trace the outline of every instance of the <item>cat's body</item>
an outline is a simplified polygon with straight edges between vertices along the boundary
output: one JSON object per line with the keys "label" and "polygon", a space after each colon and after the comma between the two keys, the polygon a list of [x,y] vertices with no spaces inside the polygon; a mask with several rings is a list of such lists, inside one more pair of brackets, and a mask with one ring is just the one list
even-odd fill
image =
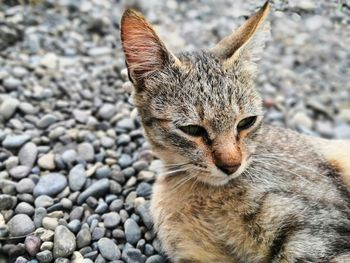
{"label": "cat's body", "polygon": [[350,178],[350,171],[346,167],[350,161],[339,162],[337,168],[333,165],[330,153],[339,160],[350,153],[350,142],[342,141],[334,141],[334,148],[329,146],[329,141],[304,136],[289,130],[266,125],[259,136],[261,140],[251,165],[243,175],[224,186],[211,186],[192,180],[182,183],[185,174],[181,176],[159,178],[155,185],[151,208],[155,223],[155,227],[164,249],[175,262],[263,263],[274,262],[332,262],[350,262],[350,256],[338,256],[346,251],[350,251],[350,196],[341,177]]}
{"label": "cat's body", "polygon": [[261,99],[254,87],[255,61],[262,46],[262,41],[267,30],[263,22],[269,9],[267,4],[234,33],[220,41],[213,49],[181,54],[176,57],[165,46],[145,19],[137,12],[129,10],[124,13],[121,25],[121,36],[131,81],[135,85],[134,102],[138,109],[147,138],[155,152],[164,163],[164,171],[154,185],[151,209],[155,224],[155,229],[160,239],[164,251],[174,263],[229,263],[350,262],[350,199],[349,195],[350,175],[350,141],[331,141],[305,136],[289,130],[262,124],[263,114]]}

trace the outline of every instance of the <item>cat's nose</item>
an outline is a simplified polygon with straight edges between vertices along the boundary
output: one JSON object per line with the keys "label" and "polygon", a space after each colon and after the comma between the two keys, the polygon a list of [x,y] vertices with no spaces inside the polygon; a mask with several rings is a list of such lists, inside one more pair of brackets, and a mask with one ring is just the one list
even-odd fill
{"label": "cat's nose", "polygon": [[228,175],[230,175],[237,171],[241,165],[242,164],[236,164],[234,165],[217,165],[218,168],[223,172]]}

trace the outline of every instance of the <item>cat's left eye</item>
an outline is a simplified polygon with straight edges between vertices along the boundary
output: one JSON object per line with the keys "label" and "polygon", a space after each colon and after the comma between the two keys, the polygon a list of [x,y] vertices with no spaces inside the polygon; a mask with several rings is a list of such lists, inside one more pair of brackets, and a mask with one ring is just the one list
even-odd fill
{"label": "cat's left eye", "polygon": [[206,131],[203,127],[196,125],[186,125],[188,126],[183,126],[179,127],[180,130],[185,133],[191,136],[197,137],[201,136],[203,137],[207,137],[208,135]]}
{"label": "cat's left eye", "polygon": [[240,131],[245,130],[253,126],[257,119],[257,116],[250,116],[252,117],[248,117],[240,121],[237,126],[237,130]]}

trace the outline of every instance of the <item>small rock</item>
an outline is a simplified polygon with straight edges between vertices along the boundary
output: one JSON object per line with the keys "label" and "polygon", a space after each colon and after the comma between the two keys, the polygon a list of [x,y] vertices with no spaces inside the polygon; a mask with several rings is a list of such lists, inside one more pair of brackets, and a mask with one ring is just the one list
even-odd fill
{"label": "small rock", "polygon": [[127,219],[124,225],[125,233],[127,242],[128,242],[133,245],[137,245],[136,244],[141,237],[141,231],[138,225],[133,219],[129,218],[130,219]]}
{"label": "small rock", "polygon": [[34,256],[39,252],[41,244],[41,239],[36,236],[32,235],[25,237],[25,242],[24,242],[26,250],[31,256]]}
{"label": "small rock", "polygon": [[53,243],[54,242],[46,241],[45,242],[44,241],[40,247],[41,252],[42,251],[45,250],[50,250],[50,252],[53,248]]}
{"label": "small rock", "polygon": [[126,249],[124,248],[122,255],[122,259],[127,263],[142,263],[144,262],[140,250],[134,248],[130,248]]}
{"label": "small rock", "polygon": [[35,202],[35,207],[43,207],[45,208],[50,206],[54,204],[54,200],[49,196],[45,195],[41,195],[36,198],[34,204]]}
{"label": "small rock", "polygon": [[27,235],[31,233],[35,230],[35,226],[33,222],[28,215],[22,214],[17,214],[19,215],[15,215],[8,223],[9,231],[12,237],[24,236]]}
{"label": "small rock", "polygon": [[72,220],[67,226],[69,229],[70,230],[74,233],[76,233],[80,230],[81,226],[81,222],[80,221],[76,219],[77,220]]}
{"label": "small rock", "polygon": [[55,163],[54,158],[55,160],[55,155],[51,152],[44,155],[39,158],[38,163],[39,167],[46,170],[54,170],[55,168]]}
{"label": "small rock", "polygon": [[9,210],[14,208],[17,203],[17,198],[13,196],[6,194],[0,194],[0,211],[3,210]]}
{"label": "small rock", "polygon": [[130,166],[132,163],[132,159],[129,155],[125,154],[122,154],[120,158],[119,157],[118,162],[122,169],[123,168]]}
{"label": "small rock", "polygon": [[126,118],[121,120],[117,123],[117,127],[123,129],[130,130],[134,130],[136,128],[135,125],[134,121],[130,118]]}
{"label": "small rock", "polygon": [[36,257],[40,263],[49,263],[53,261],[53,257],[52,252],[48,250],[45,250],[36,254]]}
{"label": "small rock", "polygon": [[58,221],[57,218],[45,217],[44,217],[42,221],[42,225],[45,229],[52,230],[54,231],[58,225]]}
{"label": "small rock", "polygon": [[9,172],[11,176],[12,177],[16,179],[21,179],[25,177],[30,173],[31,169],[30,167],[22,165],[15,167],[10,170]]}
{"label": "small rock", "polygon": [[58,68],[59,59],[57,55],[53,53],[46,53],[42,59],[41,60],[41,65],[49,69],[54,69]]}
{"label": "small rock", "polygon": [[142,183],[138,184],[136,191],[138,196],[145,197],[145,198],[149,198],[151,196],[152,192],[152,186],[149,184],[145,182],[140,182]]}
{"label": "small rock", "polygon": [[163,257],[159,255],[154,255],[150,257],[146,260],[146,263],[165,263],[166,261],[167,260]]}
{"label": "small rock", "polygon": [[141,218],[143,222],[148,229],[152,229],[153,223],[152,217],[150,213],[150,201],[147,201],[143,203],[136,207],[136,212]]}
{"label": "small rock", "polygon": [[58,173],[51,173],[47,175],[43,175],[40,179],[38,183],[35,187],[33,192],[35,197],[36,196],[45,195],[51,196],[55,196],[56,195],[64,189],[67,185],[67,181],[66,177]]}
{"label": "small rock", "polygon": [[334,131],[335,135],[336,138],[339,139],[350,139],[350,125],[345,124],[341,124],[337,126],[336,126]]}
{"label": "small rock", "polygon": [[28,135],[26,134],[22,134],[20,135],[9,135],[4,139],[2,143],[3,147],[11,149],[14,148],[19,148],[25,143],[31,139],[32,138]]}
{"label": "small rock", "polygon": [[114,105],[110,104],[103,104],[98,113],[99,116],[104,119],[107,120],[111,119],[115,114],[116,113],[116,109]]}
{"label": "small rock", "polygon": [[83,159],[88,162],[90,162],[94,161],[95,157],[95,152],[93,146],[89,143],[85,142],[80,144],[79,144],[77,149],[78,151],[79,156]]}
{"label": "small rock", "polygon": [[34,207],[29,204],[25,202],[22,202],[18,204],[15,210],[15,213],[18,214],[25,214],[29,216],[32,216],[34,213]]}
{"label": "small rock", "polygon": [[68,176],[69,186],[72,191],[77,191],[81,190],[85,183],[87,179],[86,172],[83,165],[82,164],[78,164],[71,169]]}
{"label": "small rock", "polygon": [[79,232],[78,232],[76,240],[78,250],[84,247],[89,246],[91,242],[91,234],[88,228],[83,226]]}
{"label": "small rock", "polygon": [[97,243],[99,251],[104,258],[108,260],[116,260],[120,258],[121,257],[121,253],[118,247],[111,239],[105,238],[101,238]]}
{"label": "small rock", "polygon": [[303,112],[297,112],[293,117],[291,121],[294,126],[296,127],[300,127],[300,126],[304,127],[308,129],[312,129],[313,123],[312,119]]}
{"label": "small rock", "polygon": [[35,186],[34,181],[28,178],[23,178],[25,179],[21,179],[16,185],[16,191],[19,193],[27,193],[31,194],[32,193]]}
{"label": "small rock", "polygon": [[45,217],[47,213],[45,209],[46,208],[40,207],[39,207],[35,209],[34,216],[33,220],[34,220],[35,227],[38,228],[42,226],[42,221],[44,217]]}
{"label": "small rock", "polygon": [[75,251],[75,253],[74,251],[70,262],[73,263],[82,263],[84,259],[84,258],[81,253],[80,253],[77,251]]}
{"label": "small rock", "polygon": [[78,204],[81,204],[90,196],[98,197],[101,196],[106,193],[109,189],[110,183],[108,179],[103,179],[94,183],[90,186],[84,191],[79,195],[78,200],[77,199]]}
{"label": "small rock", "polygon": [[37,125],[38,128],[44,129],[48,127],[59,120],[58,119],[55,115],[49,114],[44,115],[38,122]]}
{"label": "small rock", "polygon": [[6,98],[2,103],[0,106],[0,116],[1,116],[6,120],[12,117],[12,116],[15,112],[19,104],[19,102],[17,99],[11,98]]}
{"label": "small rock", "polygon": [[103,214],[104,222],[104,226],[107,228],[113,228],[117,227],[121,220],[121,219],[118,213],[114,212],[111,212],[104,215]]}
{"label": "small rock", "polygon": [[18,154],[19,160],[20,163],[25,166],[32,168],[36,160],[38,152],[37,147],[34,143],[30,142],[28,142],[21,148]]}
{"label": "small rock", "polygon": [[76,240],[74,235],[67,227],[60,225],[55,229],[54,243],[54,247],[53,250],[54,258],[63,257],[67,257],[71,255],[74,251],[76,247]]}

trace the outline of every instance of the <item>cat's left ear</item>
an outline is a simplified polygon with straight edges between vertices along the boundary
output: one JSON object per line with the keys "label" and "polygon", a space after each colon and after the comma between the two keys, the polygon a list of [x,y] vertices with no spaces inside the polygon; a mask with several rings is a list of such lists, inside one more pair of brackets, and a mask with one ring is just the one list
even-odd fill
{"label": "cat's left ear", "polygon": [[137,88],[142,88],[144,81],[154,73],[163,69],[166,65],[173,64],[180,64],[180,62],[165,46],[152,27],[140,13],[132,9],[128,9],[124,13],[121,20],[121,39],[130,78]]}
{"label": "cat's left ear", "polygon": [[268,1],[267,1],[261,9],[252,16],[241,26],[234,32],[220,41],[211,51],[221,59],[223,60],[224,65],[228,68],[238,64],[240,66],[253,66],[255,61],[259,60],[266,41],[270,35],[270,26],[265,20],[268,15],[270,7]]}

